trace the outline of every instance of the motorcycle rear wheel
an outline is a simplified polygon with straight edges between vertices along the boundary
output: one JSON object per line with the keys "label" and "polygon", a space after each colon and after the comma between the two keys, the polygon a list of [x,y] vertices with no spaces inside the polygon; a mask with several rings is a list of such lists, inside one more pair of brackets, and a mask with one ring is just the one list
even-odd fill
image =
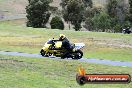
{"label": "motorcycle rear wheel", "polygon": [[80,50],[78,50],[73,53],[71,58],[74,59],[81,59],[83,55],[83,52]]}

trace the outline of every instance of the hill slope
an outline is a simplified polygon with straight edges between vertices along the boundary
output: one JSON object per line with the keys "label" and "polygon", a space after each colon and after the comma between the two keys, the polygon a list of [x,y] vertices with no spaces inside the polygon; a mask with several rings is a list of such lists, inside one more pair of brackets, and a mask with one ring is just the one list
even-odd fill
{"label": "hill slope", "polygon": [[[19,14],[24,14],[25,12],[25,8],[28,3],[28,0],[0,0],[0,14],[8,15]],[[106,3],[106,0],[93,0],[94,4],[96,4],[101,5]],[[62,0],[53,0],[53,3],[50,5],[60,7],[59,4],[61,1]]]}
{"label": "hill slope", "polygon": [[[15,14],[24,14],[25,12],[25,8],[28,3],[28,0],[0,0],[0,14],[8,15]],[[107,0],[93,0],[94,5],[104,6],[107,2]],[[50,5],[54,6],[59,7],[61,6],[59,5],[61,1],[62,0],[53,0],[53,3]],[[128,0],[125,1],[128,2]]]}
{"label": "hill slope", "polygon": [[17,14],[24,14],[25,12],[25,8],[27,4],[27,0],[0,0],[0,14],[8,15]]}

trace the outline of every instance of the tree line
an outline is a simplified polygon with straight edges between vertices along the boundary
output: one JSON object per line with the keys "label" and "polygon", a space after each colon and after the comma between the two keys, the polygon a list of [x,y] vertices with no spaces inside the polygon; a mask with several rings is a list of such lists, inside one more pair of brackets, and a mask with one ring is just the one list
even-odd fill
{"label": "tree line", "polygon": [[62,20],[63,17],[64,21],[68,23],[69,25],[69,29],[71,28],[71,24],[75,30],[76,31],[78,31],[83,27],[89,31],[108,32],[121,32],[123,28],[130,27],[131,27],[132,23],[132,0],[129,0],[129,2],[126,2],[126,0],[107,0],[107,4],[104,7],[100,6],[94,6],[92,0],[61,0],[60,7],[61,5],[62,9],[61,11],[56,7],[50,6],[50,2],[51,3],[54,1],[52,0],[28,0],[29,3],[27,7],[26,5],[27,19],[27,25],[28,27],[41,28],[45,28],[48,21],[51,15],[53,15],[56,17],[53,17],[50,23],[52,29],[64,29],[64,24]]}

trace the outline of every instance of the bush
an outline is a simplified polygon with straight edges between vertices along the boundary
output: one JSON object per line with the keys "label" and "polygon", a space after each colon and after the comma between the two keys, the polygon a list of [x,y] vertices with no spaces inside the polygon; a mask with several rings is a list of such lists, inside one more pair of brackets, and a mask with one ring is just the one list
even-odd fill
{"label": "bush", "polygon": [[111,22],[111,18],[110,17],[107,13],[103,12],[102,12],[99,14],[94,16],[92,19],[94,27],[94,28],[96,31],[100,31],[101,30],[103,32],[107,32],[108,30],[109,29],[110,29]]}
{"label": "bush", "polygon": [[114,27],[114,32],[118,33],[116,32],[122,32],[122,28],[120,24],[116,24]]}
{"label": "bush", "polygon": [[131,27],[131,23],[128,21],[127,21],[123,24],[123,28]]}
{"label": "bush", "polygon": [[83,27],[87,29],[89,31],[93,31],[93,25],[94,27],[93,23],[92,18],[86,18],[85,23]]}
{"label": "bush", "polygon": [[61,18],[57,16],[56,16],[54,17],[53,17],[50,23],[52,29],[59,29],[64,30],[64,24]]}

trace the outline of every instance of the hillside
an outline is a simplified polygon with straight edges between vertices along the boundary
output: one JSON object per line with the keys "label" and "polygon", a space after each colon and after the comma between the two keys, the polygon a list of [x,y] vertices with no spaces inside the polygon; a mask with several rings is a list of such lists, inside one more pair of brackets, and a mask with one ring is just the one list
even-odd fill
{"label": "hillside", "polygon": [[[0,14],[7,15],[21,14],[25,14],[25,8],[28,3],[28,0],[0,0]],[[106,0],[93,0],[94,4],[97,5],[101,5],[106,3]],[[60,7],[59,4],[61,1],[62,0],[53,0],[53,3],[50,5]]]}
{"label": "hillside", "polygon": [[27,0],[0,0],[0,14],[8,15],[19,14],[24,14],[25,12],[25,8],[27,4]]}
{"label": "hillside", "polygon": [[[25,13],[25,8],[28,3],[28,0],[0,0],[0,15],[3,15],[1,14],[6,15],[21,14],[25,14],[26,12]],[[104,7],[107,2],[107,0],[93,0],[94,7],[95,6],[100,6]],[[59,4],[60,4],[61,0],[53,0],[53,4],[52,2],[51,5],[54,6],[61,8]],[[129,0],[126,0],[126,4],[128,1]]]}

